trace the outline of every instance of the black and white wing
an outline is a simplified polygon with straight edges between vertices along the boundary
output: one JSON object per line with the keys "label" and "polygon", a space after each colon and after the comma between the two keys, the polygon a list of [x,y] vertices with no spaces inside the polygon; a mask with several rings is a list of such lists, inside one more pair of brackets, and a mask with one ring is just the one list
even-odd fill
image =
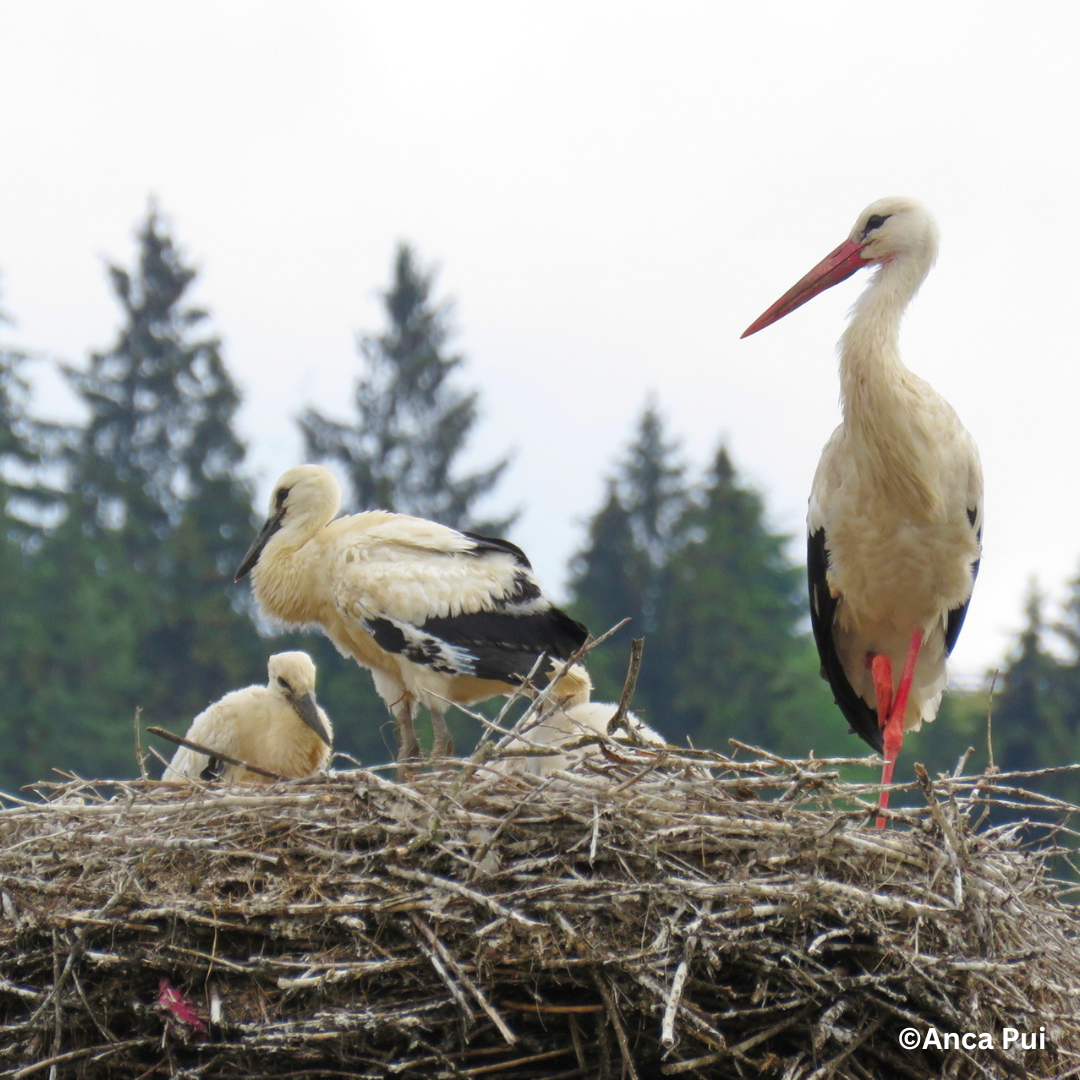
{"label": "black and white wing", "polygon": [[[971,565],[971,585],[973,589],[980,568],[983,530],[983,511],[982,478],[977,451],[971,442],[972,466],[969,475],[966,515],[978,553]],[[945,639],[946,656],[951,654],[963,625],[970,602],[971,592],[968,597],[960,606],[949,611],[946,622]]]}
{"label": "black and white wing", "polygon": [[347,559],[342,578],[348,584],[337,602],[342,614],[360,621],[382,649],[439,672],[512,683],[523,681],[541,654],[563,661],[584,644],[588,630],[544,597],[525,555],[511,542],[457,531],[416,518],[388,514],[383,526],[365,531]]}
{"label": "black and white wing", "polygon": [[829,556],[826,530],[823,525],[813,529],[813,521],[808,536],[807,566],[812,629],[821,664],[821,674],[831,687],[835,702],[855,733],[880,753],[884,752],[883,739],[876,712],[851,686],[836,650],[834,635],[834,623],[838,600],[832,595],[827,578]]}

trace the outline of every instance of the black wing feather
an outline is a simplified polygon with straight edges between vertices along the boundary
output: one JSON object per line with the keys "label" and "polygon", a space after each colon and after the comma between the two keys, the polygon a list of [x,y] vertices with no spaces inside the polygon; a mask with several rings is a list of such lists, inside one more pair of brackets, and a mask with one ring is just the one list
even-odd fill
{"label": "black wing feather", "polygon": [[531,569],[531,565],[525,553],[516,545],[504,539],[488,537],[469,532],[463,532],[462,535],[466,536],[476,544],[476,548],[468,554],[480,557],[489,552],[499,552],[512,555],[516,562],[527,569]]}
{"label": "black wing feather", "polygon": [[828,558],[825,529],[821,528],[808,534],[808,554],[807,561],[811,622],[815,641],[821,663],[821,674],[831,687],[835,702],[851,726],[852,731],[858,735],[880,754],[884,752],[883,739],[875,710],[855,692],[844,671],[835,647],[833,628],[837,601],[831,594],[827,580]]}
{"label": "black wing feather", "polygon": [[206,765],[199,774],[199,779],[203,781],[210,782],[221,779],[225,770],[225,762],[218,758],[214,757],[209,757]]}
{"label": "black wing feather", "polygon": [[587,628],[556,607],[547,606],[541,610],[525,612],[501,609],[431,618],[419,626],[401,623],[384,617],[365,618],[364,625],[382,649],[437,671],[511,683],[520,683],[527,677],[541,653],[555,660],[566,660],[584,644],[588,636]]}
{"label": "black wing feather", "polygon": [[[955,645],[964,622],[970,602],[970,593],[968,601],[948,613],[945,636],[946,655],[950,655]],[[976,581],[982,558],[975,560],[971,567],[972,587]],[[966,512],[970,524],[974,529],[978,513],[978,508],[968,508]],[[980,526],[976,534],[976,538],[981,547],[982,530]]]}
{"label": "black wing feather", "polygon": [[558,608],[550,607],[542,611],[523,614],[502,610],[479,612],[429,619],[418,629],[453,646],[466,650],[474,660],[476,677],[516,683],[526,678],[540,655],[545,654],[553,660],[566,660],[584,644],[588,636],[587,628]]}

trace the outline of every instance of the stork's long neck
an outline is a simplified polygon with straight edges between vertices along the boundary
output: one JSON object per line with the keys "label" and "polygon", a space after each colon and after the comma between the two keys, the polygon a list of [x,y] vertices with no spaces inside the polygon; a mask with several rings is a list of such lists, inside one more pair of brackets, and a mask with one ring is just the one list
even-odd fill
{"label": "stork's long neck", "polygon": [[897,393],[902,391],[910,373],[901,360],[899,350],[899,325],[905,310],[927,272],[911,258],[897,258],[881,265],[855,305],[853,315],[841,341],[840,366],[842,400],[845,422],[859,427],[870,422],[875,428],[895,412]]}
{"label": "stork's long neck", "polygon": [[294,624],[307,624],[317,620],[324,599],[314,587],[315,571],[319,553],[311,541],[318,530],[287,527],[271,538],[251,574],[255,597],[266,614],[275,619]]}
{"label": "stork's long neck", "polygon": [[899,353],[899,325],[904,311],[930,268],[912,257],[899,256],[881,265],[855,306],[853,316],[841,342],[840,361],[841,391],[845,426],[861,447],[861,459],[874,471],[879,487],[917,513],[934,513],[938,499],[928,487],[918,463],[923,435],[918,397],[925,392],[925,385],[904,366]]}

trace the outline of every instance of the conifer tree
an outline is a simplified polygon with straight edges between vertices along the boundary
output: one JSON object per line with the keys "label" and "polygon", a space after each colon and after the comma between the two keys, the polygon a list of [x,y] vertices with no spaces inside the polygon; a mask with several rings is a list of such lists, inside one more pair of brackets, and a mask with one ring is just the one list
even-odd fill
{"label": "conifer tree", "polygon": [[638,709],[663,726],[663,710],[670,696],[667,674],[670,668],[669,643],[659,634],[668,584],[668,564],[683,542],[683,526],[687,495],[677,444],[664,437],[662,418],[651,398],[644,408],[633,440],[608,487],[604,506],[590,522],[587,544],[571,563],[571,611],[598,634],[626,618],[632,620],[625,629],[591,653],[589,663],[598,699],[618,697],[625,677],[630,637],[645,637],[646,645],[635,700]]}
{"label": "conifer tree", "polygon": [[711,468],[701,500],[686,511],[684,523],[688,539],[671,563],[662,634],[670,651],[672,690],[667,710],[669,735],[690,735],[697,745],[722,747],[731,736],[782,751],[803,752],[834,740],[835,720],[828,697],[817,677],[817,663],[809,637],[801,628],[805,615],[803,572],[790,562],[785,552],[787,538],[768,529],[761,495],[740,484],[727,450],[721,447]]}
{"label": "conifer tree", "polygon": [[482,471],[460,476],[454,467],[478,418],[478,394],[457,389],[452,376],[463,365],[463,357],[446,351],[452,334],[449,303],[433,303],[434,272],[424,272],[410,246],[401,243],[396,251],[391,288],[383,295],[388,325],[384,334],[360,338],[359,347],[363,368],[355,390],[356,420],[343,423],[309,408],[300,419],[308,460],[337,462],[349,480],[353,505],[360,510],[383,508],[425,517],[456,527],[501,535],[514,519],[477,522],[475,504],[494,489],[509,461],[505,458]]}
{"label": "conifer tree", "polygon": [[653,398],[646,405],[639,423],[637,438],[630,448],[623,469],[622,492],[635,547],[644,559],[645,569],[641,631],[647,634],[655,631],[660,623],[662,602],[667,583],[665,571],[671,559],[680,549],[684,540],[687,497],[683,468],[678,459],[678,443],[664,438],[662,419]]}
{"label": "conifer tree", "polygon": [[[197,274],[186,262],[153,207],[137,232],[138,253],[135,271],[110,264],[109,277],[125,320],[110,351],[92,354],[86,370],[66,369],[69,379],[89,411],[89,420],[69,449],[69,518],[48,542],[64,589],[71,594],[95,582],[102,596],[87,606],[117,604],[116,618],[133,626],[128,642],[134,653],[125,659],[118,645],[101,658],[86,692],[101,693],[112,715],[94,720],[99,725],[122,722],[129,733],[133,702],[156,722],[183,723],[222,692],[263,676],[266,651],[245,611],[246,593],[232,587],[231,576],[254,532],[251,485],[241,472],[245,451],[232,426],[240,398],[222,359],[218,338],[205,332],[208,313],[191,303],[187,294]],[[131,678],[116,679],[110,668],[129,669]],[[112,697],[103,685],[123,685],[124,693]]]}
{"label": "conifer tree", "polygon": [[[1026,770],[1080,760],[1080,699],[1077,661],[1061,663],[1045,648],[1044,639],[1047,630],[1043,615],[1044,599],[1032,584],[1025,607],[1026,625],[1018,637],[1016,646],[1004,672],[1002,691],[995,705],[993,729],[996,763],[1005,770]],[[1075,649],[1075,625],[1067,625],[1076,618],[1077,585],[1074,581],[1070,601],[1066,606],[1067,624],[1059,628]],[[1066,794],[1060,779],[1050,784],[1057,794]],[[1075,795],[1075,781],[1064,784]]]}
{"label": "conifer tree", "polygon": [[134,765],[132,726],[135,708],[142,703],[151,680],[139,664],[139,644],[145,621],[146,586],[137,575],[116,573],[124,560],[118,535],[109,534],[92,541],[68,520],[49,533],[36,551],[17,550],[17,576],[0,569],[0,589],[5,609],[0,641],[0,661],[4,692],[0,701],[0,735],[5,749],[0,758],[0,787],[10,790],[39,779],[52,779],[57,768],[87,776],[132,775]]}
{"label": "conifer tree", "polygon": [[[42,608],[51,598],[42,593],[34,573],[48,512],[56,506],[57,493],[41,481],[40,470],[54,442],[55,428],[34,419],[28,411],[29,386],[22,371],[28,357],[16,349],[0,346],[0,688],[0,744],[5,748],[0,757],[0,785],[9,790],[30,779],[40,760],[35,754],[36,729],[27,722],[40,682],[36,677],[33,649],[42,627]],[[8,321],[0,311],[0,324]]]}
{"label": "conifer tree", "polygon": [[[23,352],[0,344],[0,518],[3,522],[3,534],[17,543],[24,544],[40,536],[43,523],[57,507],[60,493],[42,481],[42,468],[52,464],[60,444],[61,430],[57,425],[46,423],[32,417],[29,411],[30,386],[23,372],[29,357]],[[0,328],[11,321],[0,308]]]}
{"label": "conifer tree", "polygon": [[598,636],[628,617],[632,620],[628,629],[618,633],[590,653],[588,664],[598,700],[617,700],[625,674],[630,636],[641,636],[645,601],[644,585],[647,566],[642,552],[635,546],[629,515],[620,498],[615,481],[609,479],[605,504],[589,523],[587,545],[571,562],[571,595],[570,612]]}
{"label": "conifer tree", "polygon": [[64,369],[91,416],[70,456],[74,514],[90,532],[122,527],[126,550],[136,561],[154,553],[191,503],[215,496],[227,506],[219,526],[237,525],[237,508],[246,527],[250,517],[250,489],[235,473],[245,451],[230,427],[240,399],[222,360],[218,338],[196,336],[209,316],[185,297],[197,274],[185,261],[152,206],[138,233],[138,266],[133,273],[114,263],[108,266],[113,291],[126,320],[109,352],[92,354],[87,370]]}

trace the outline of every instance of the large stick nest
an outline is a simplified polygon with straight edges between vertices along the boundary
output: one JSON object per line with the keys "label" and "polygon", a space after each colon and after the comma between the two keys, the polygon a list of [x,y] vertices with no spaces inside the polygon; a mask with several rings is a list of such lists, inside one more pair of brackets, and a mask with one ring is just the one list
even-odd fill
{"label": "large stick nest", "polygon": [[[872,787],[842,782],[836,760],[785,761],[757,751],[741,762],[718,755],[617,749],[609,742],[597,765],[547,777],[499,773],[476,757],[399,782],[365,769],[265,788],[75,781],[51,787],[46,804],[12,800],[0,818],[0,1075],[133,1078],[303,1076],[534,1078],[692,1076],[806,1078],[1064,1076],[1080,1070],[1080,925],[1023,826],[990,824],[995,803],[1022,815],[1032,802],[1008,775],[948,778],[925,784],[922,809],[897,812],[888,832],[873,828]],[[902,1050],[898,1035],[907,1028],[992,1034],[994,1048]],[[1036,1034],[1042,1025],[1044,1049],[1001,1048],[1005,1027]]]}

